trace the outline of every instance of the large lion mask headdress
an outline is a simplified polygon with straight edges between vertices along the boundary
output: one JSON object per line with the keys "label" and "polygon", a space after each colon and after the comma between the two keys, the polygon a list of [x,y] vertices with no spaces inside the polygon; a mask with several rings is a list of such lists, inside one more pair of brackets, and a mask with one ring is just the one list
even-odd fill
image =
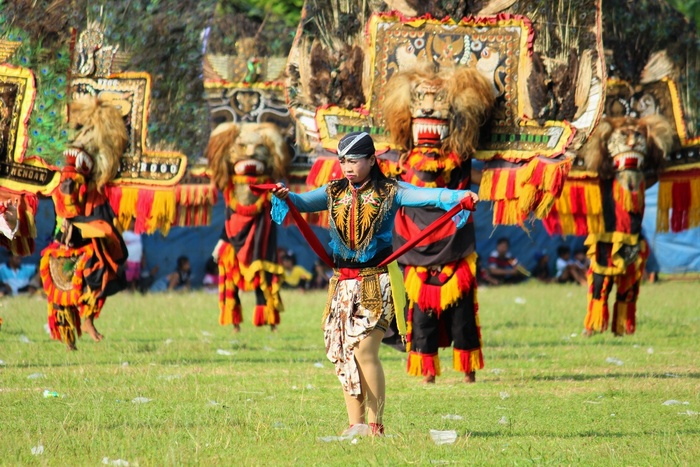
{"label": "large lion mask headdress", "polygon": [[605,118],[600,123],[580,152],[586,164],[587,169],[598,173],[602,179],[610,179],[614,177],[621,181],[626,181],[625,185],[632,189],[639,186],[645,175],[657,176],[659,171],[663,166],[665,158],[673,146],[673,128],[665,117],[658,115],[649,115],[640,119],[628,117]]}
{"label": "large lion mask headdress", "polygon": [[128,141],[128,134],[126,126],[119,110],[113,106],[95,97],[82,97],[72,102],[69,107],[69,119],[70,127],[75,130],[75,135],[65,152],[66,158],[74,158],[76,168],[89,178],[100,192],[107,183],[116,177],[120,163],[120,159],[127,147]]}
{"label": "large lion mask headdress", "polygon": [[481,127],[487,120],[494,105],[495,99],[491,83],[476,70],[464,67],[446,68],[439,69],[433,63],[424,63],[399,72],[387,83],[383,108],[386,125],[395,144],[407,151],[418,145],[439,147],[445,152],[455,152],[463,161],[472,156],[478,142]]}
{"label": "large lion mask headdress", "polygon": [[278,127],[273,124],[245,124],[241,126],[234,123],[223,123],[213,130],[206,152],[213,179],[217,187],[222,190],[229,184],[233,175],[260,176],[266,175],[275,180],[279,180],[285,177],[290,158],[288,146]]}

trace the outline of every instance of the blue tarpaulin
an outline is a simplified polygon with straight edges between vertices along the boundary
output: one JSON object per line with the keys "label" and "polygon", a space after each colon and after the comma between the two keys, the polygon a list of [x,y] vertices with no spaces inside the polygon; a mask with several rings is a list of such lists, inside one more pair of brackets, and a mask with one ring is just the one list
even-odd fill
{"label": "blue tarpaulin", "polygon": [[[193,273],[193,286],[201,285],[205,264],[220,236],[224,220],[224,204],[221,200],[213,209],[211,226],[191,228],[173,227],[166,238],[159,233],[143,236],[143,243],[149,269],[158,266],[158,278],[174,271],[178,256],[185,255],[190,259]],[[549,237],[539,220],[527,225],[527,232],[519,227],[505,226],[493,226],[491,222],[492,214],[490,203],[480,203],[474,215],[477,239],[477,251],[483,260],[494,250],[498,238],[506,237],[510,240],[511,252],[526,268],[531,269],[535,264],[535,255],[540,252],[548,252],[551,266],[556,258],[556,249],[562,244],[567,244],[574,250],[583,246],[583,237]],[[648,269],[668,273],[700,272],[700,227],[685,232],[660,234],[655,232],[657,190],[655,185],[647,191],[646,200],[647,204],[643,225],[644,233],[650,243],[652,255]],[[295,252],[298,263],[311,271],[316,258],[296,227],[280,228],[278,236],[278,248]],[[38,263],[40,252],[49,242],[54,226],[54,213],[52,200],[42,199],[39,204],[36,220],[38,235],[36,252],[24,261]],[[323,228],[314,228],[323,245],[329,243],[329,237]],[[3,262],[6,258],[7,252],[2,249],[0,257]]]}

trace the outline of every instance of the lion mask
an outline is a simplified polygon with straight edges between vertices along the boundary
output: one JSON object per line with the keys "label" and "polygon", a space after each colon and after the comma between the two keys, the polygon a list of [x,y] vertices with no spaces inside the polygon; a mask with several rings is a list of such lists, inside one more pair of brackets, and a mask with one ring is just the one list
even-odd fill
{"label": "lion mask", "polygon": [[238,125],[234,123],[224,123],[214,128],[206,152],[213,179],[217,187],[222,190],[231,182],[231,176],[240,175],[257,177],[268,176],[274,180],[279,180],[285,177],[290,158],[288,146],[282,134],[276,125],[267,123]]}
{"label": "lion mask", "polygon": [[492,85],[476,70],[464,67],[438,69],[431,63],[424,63],[396,73],[386,85],[383,108],[385,122],[394,143],[406,151],[418,146],[429,146],[438,147],[445,153],[455,152],[464,161],[472,156],[478,142],[481,127],[489,117],[495,101]]}
{"label": "lion mask", "polygon": [[673,129],[668,121],[660,115],[650,115],[639,119],[628,117],[605,118],[600,123],[592,135],[580,151],[588,170],[597,172],[602,179],[610,179],[614,177],[630,190],[634,191],[639,188],[646,175],[657,176],[659,171],[663,166],[664,160],[671,149],[673,144]]}
{"label": "lion mask", "polygon": [[127,147],[128,141],[128,134],[126,126],[119,110],[113,106],[94,97],[90,96],[74,100],[69,107],[69,123],[71,128],[75,130],[74,136],[64,153],[64,157],[75,162],[76,170],[93,182],[100,193],[105,184],[116,177],[120,163],[120,159]]}

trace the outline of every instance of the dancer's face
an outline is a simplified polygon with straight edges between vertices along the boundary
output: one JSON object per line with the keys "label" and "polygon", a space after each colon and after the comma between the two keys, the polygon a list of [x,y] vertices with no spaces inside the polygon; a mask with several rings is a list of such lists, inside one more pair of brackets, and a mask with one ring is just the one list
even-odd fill
{"label": "dancer's face", "polygon": [[340,165],[345,177],[353,184],[360,184],[366,181],[369,176],[372,166],[376,163],[376,159],[374,155],[358,159],[352,159],[340,158]]}

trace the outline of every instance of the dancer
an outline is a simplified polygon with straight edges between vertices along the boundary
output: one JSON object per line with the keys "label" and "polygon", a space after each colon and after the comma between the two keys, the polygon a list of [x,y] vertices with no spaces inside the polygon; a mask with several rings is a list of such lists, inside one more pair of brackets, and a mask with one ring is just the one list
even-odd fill
{"label": "dancer", "polygon": [[123,268],[128,254],[123,239],[115,225],[115,215],[104,192],[104,186],[116,176],[120,159],[127,146],[127,129],[118,109],[91,96],[70,103],[70,124],[76,131],[76,136],[64,152],[65,162],[61,172],[61,181],[53,194],[58,224],[54,241],[41,252],[40,273],[48,299],[48,320],[52,338],[63,341],[69,350],[76,350],[76,338],[86,331],[96,342],[104,338],[94,326],[107,297],[127,287]]}
{"label": "dancer", "polygon": [[338,156],[344,177],[305,194],[295,194],[279,183],[274,191],[272,215],[276,223],[282,222],[289,206],[277,200],[288,198],[301,212],[316,212],[328,209],[330,220],[331,245],[335,265],[334,274],[330,282],[328,299],[323,318],[324,337],[327,356],[334,365],[343,389],[350,427],[368,422],[372,435],[381,435],[384,431],[382,416],[385,398],[385,378],[378,354],[382,339],[394,315],[395,307],[392,297],[392,288],[402,288],[400,272],[396,281],[390,279],[390,270],[396,270],[396,263],[382,267],[382,261],[389,258],[392,251],[392,226],[398,209],[403,206],[420,207],[436,207],[447,210],[461,203],[472,208],[479,198],[471,191],[420,188],[385,177],[377,163],[373,141],[367,132],[352,132],[342,138],[338,145]]}
{"label": "dancer", "polygon": [[[387,127],[394,143],[401,151],[399,160],[381,160],[383,170],[401,180],[420,187],[438,187],[454,189],[468,189],[472,180],[471,160],[477,146],[480,131],[492,109],[495,100],[490,83],[475,69],[463,67],[437,69],[432,63],[422,63],[395,74],[387,84],[383,108]],[[407,319],[409,325],[407,370],[410,375],[423,376],[423,383],[433,383],[441,373],[438,349],[453,345],[453,368],[463,374],[465,382],[474,383],[476,371],[484,367],[478,311],[475,239],[474,225],[471,221],[462,229],[443,229],[440,237],[419,244],[401,257],[400,262],[405,265],[405,282],[409,300]],[[443,214],[439,209],[407,209],[398,211],[395,227],[394,247],[398,248],[417,235],[431,222]],[[475,179],[480,178],[480,173],[475,173]]]}
{"label": "dancer", "polygon": [[652,184],[673,144],[673,129],[667,119],[659,115],[650,115],[639,119],[627,117],[605,118],[581,150],[588,169],[597,173],[600,180],[600,195],[604,226],[603,232],[589,234],[585,242],[591,262],[587,275],[588,281],[588,308],[584,323],[587,335],[605,331],[609,324],[608,298],[613,286],[617,286],[612,319],[612,332],[618,336],[634,333],[636,328],[636,303],[648,253],[648,244],[640,232],[645,203],[644,193],[648,176]]}
{"label": "dancer", "polygon": [[272,124],[247,124],[223,123],[213,131],[206,151],[214,183],[223,192],[226,205],[226,217],[221,237],[212,254],[219,268],[219,298],[220,314],[219,321],[221,325],[233,325],[234,332],[238,332],[243,319],[239,291],[255,291],[255,307],[252,321],[255,326],[269,325],[273,332],[279,323],[283,306],[279,293],[284,275],[284,269],[277,261],[276,242],[277,230],[270,220],[270,198],[269,194],[257,195],[250,190],[250,185],[263,183],[284,178],[289,162],[288,147],[278,127]]}

